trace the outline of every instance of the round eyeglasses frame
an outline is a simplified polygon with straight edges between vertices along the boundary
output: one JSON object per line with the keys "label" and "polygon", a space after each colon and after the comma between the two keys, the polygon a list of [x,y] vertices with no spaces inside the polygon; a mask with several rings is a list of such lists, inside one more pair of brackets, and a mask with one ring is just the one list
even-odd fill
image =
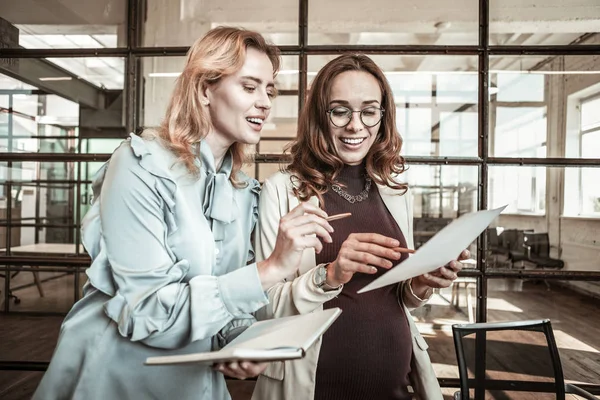
{"label": "round eyeglasses frame", "polygon": [[[332,114],[334,110],[342,108],[346,110],[353,115],[355,113],[360,113],[360,120],[362,124],[366,127],[373,127],[380,123],[383,117],[385,111],[383,108],[373,107],[368,107],[361,110],[354,111],[347,107],[341,106],[337,106],[326,111],[330,120],[333,125],[339,128],[345,128],[352,120],[352,115],[348,120],[348,122],[342,125],[338,125],[334,122]],[[369,110],[373,110],[373,109],[381,111],[380,117],[378,121],[372,124],[368,124],[364,122],[363,116],[363,112]]]}

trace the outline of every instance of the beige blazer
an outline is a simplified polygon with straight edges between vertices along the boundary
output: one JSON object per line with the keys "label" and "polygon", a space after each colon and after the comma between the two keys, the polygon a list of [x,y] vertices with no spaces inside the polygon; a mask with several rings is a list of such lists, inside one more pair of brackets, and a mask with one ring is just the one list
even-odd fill
{"label": "beige blazer", "polygon": [[[288,277],[268,290],[269,304],[257,312],[257,319],[266,319],[307,313],[323,309],[323,303],[338,295],[340,291],[325,291],[315,286],[313,278],[317,267],[314,249],[307,249],[303,255],[298,273]],[[320,338],[307,352],[304,358],[300,360],[271,363],[259,378],[252,398],[253,400],[294,399],[307,400],[314,398],[316,370],[321,343]],[[256,230],[255,247],[257,261],[262,260],[272,253],[275,245],[280,218],[300,203],[293,194],[289,174],[280,172],[267,179],[262,188],[259,205],[259,218]],[[405,310],[412,335],[413,350],[412,371],[410,377],[416,400],[444,400],[427,352],[428,346],[418,330],[409,311],[425,303],[410,294],[403,283],[399,288],[399,303]],[[378,185],[381,198],[405,235],[409,247],[413,248],[413,232],[412,203],[410,194],[402,195],[398,191]],[[308,200],[318,206],[317,197]]]}

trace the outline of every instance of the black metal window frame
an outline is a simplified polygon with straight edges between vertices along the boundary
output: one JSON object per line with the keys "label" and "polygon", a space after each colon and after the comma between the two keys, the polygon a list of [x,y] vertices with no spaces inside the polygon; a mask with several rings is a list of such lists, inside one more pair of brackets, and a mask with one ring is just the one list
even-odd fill
{"label": "black metal window frame", "polygon": [[[488,144],[489,134],[489,60],[491,56],[597,56],[600,52],[600,45],[581,45],[577,44],[548,46],[489,46],[489,0],[478,0],[479,12],[478,44],[471,45],[308,45],[309,22],[308,17],[309,0],[298,0],[299,15],[298,45],[279,46],[282,56],[298,56],[299,74],[298,90],[285,90],[285,95],[298,95],[298,110],[302,108],[307,89],[308,57],[312,55],[329,55],[347,52],[358,52],[375,55],[469,55],[478,57],[478,157],[432,157],[428,156],[406,157],[407,163],[427,165],[469,165],[478,167],[478,209],[488,209],[488,170],[490,166],[520,165],[548,167],[600,167],[595,159],[558,158],[515,158],[490,156]],[[190,46],[156,47],[142,47],[143,22],[146,0],[127,0],[127,47],[94,49],[26,49],[22,48],[0,49],[0,56],[4,59],[19,58],[40,58],[125,57],[125,124],[128,133],[139,129],[140,110],[143,80],[141,74],[141,60],[145,57],[185,56]],[[530,271],[488,270],[485,257],[487,239],[484,234],[478,238],[477,270],[462,271],[461,276],[477,277],[477,322],[485,322],[487,307],[487,280],[501,278],[600,281],[600,272],[568,271]],[[13,162],[32,161],[74,162],[79,163],[105,161],[111,154],[59,153],[13,153],[9,152],[0,153],[0,162],[7,162],[9,169]],[[0,267],[10,266],[15,270],[27,270],[26,266],[33,262],[37,265],[64,265],[73,271],[80,272],[89,265],[89,258],[83,256],[62,258],[11,256],[10,252],[5,256],[0,256]],[[258,154],[255,159],[256,164],[285,162],[287,158],[283,155],[271,154]],[[445,387],[459,387],[458,379],[441,378],[440,383]],[[15,369],[44,369],[44,363],[28,366],[15,365]],[[80,183],[85,182],[78,167],[78,202],[81,202]],[[585,388],[600,392],[600,385],[592,385]],[[80,245],[81,237],[77,234],[76,245]],[[10,213],[10,195],[6,209]],[[290,138],[270,138],[274,140],[286,140]],[[80,221],[81,216],[77,215],[76,221]],[[76,272],[76,282],[79,276]]]}

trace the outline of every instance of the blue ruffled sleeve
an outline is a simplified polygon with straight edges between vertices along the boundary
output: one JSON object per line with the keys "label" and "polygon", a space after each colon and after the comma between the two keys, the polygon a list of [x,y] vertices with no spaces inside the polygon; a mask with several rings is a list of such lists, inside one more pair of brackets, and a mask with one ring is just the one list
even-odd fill
{"label": "blue ruffled sleeve", "polygon": [[245,266],[220,276],[198,275],[186,282],[185,277],[191,267],[187,259],[177,259],[167,244],[167,234],[177,230],[174,216],[176,181],[170,176],[168,162],[158,162],[140,137],[132,136],[129,142],[124,143],[101,170],[94,185],[96,200],[83,221],[83,242],[94,261],[88,273],[91,285],[111,297],[104,305],[105,314],[117,323],[119,333],[133,341],[140,341],[152,347],[165,348],[179,348],[193,341],[211,338],[235,319],[242,319],[268,302],[263,291],[255,263]]}

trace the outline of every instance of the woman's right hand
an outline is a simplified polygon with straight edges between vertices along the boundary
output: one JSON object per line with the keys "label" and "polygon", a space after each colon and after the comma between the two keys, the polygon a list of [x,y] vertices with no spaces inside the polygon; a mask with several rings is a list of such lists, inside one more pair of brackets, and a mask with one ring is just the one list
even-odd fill
{"label": "woman's right hand", "polygon": [[392,249],[400,245],[398,240],[375,233],[354,233],[349,235],[340,248],[337,259],[328,265],[326,282],[328,286],[337,287],[350,281],[353,275],[358,272],[369,274],[375,274],[377,271],[377,267],[388,269],[395,265],[388,260],[399,260],[402,254]]}
{"label": "woman's right hand", "polygon": [[334,230],[326,220],[327,213],[314,205],[305,202],[298,205],[280,220],[276,242],[272,254],[265,260],[258,263],[258,267],[263,289],[267,289],[288,276],[294,274],[299,267],[303,251],[308,248],[314,248],[316,253],[320,252],[323,246],[319,238],[330,244],[332,241],[330,234]]}

